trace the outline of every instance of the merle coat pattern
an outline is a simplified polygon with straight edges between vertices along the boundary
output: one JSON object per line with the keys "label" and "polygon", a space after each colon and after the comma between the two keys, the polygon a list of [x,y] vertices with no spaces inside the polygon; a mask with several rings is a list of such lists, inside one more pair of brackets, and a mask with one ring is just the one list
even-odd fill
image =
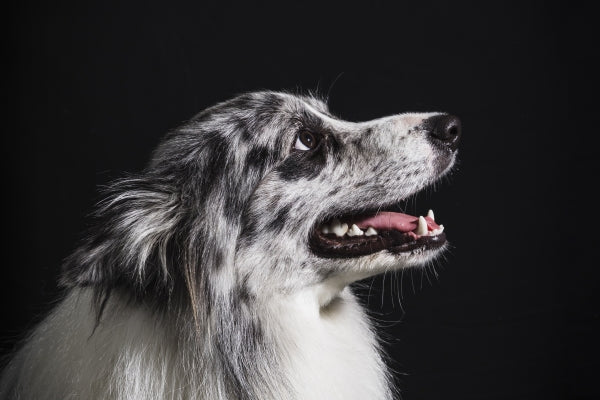
{"label": "merle coat pattern", "polygon": [[[361,123],[346,122],[330,114],[325,103],[315,97],[273,92],[247,93],[205,110],[165,136],[142,173],[113,182],[93,215],[93,226],[75,252],[65,262],[61,282],[65,289],[64,299],[24,342],[5,369],[0,386],[0,398],[45,399],[392,399],[395,393],[369,319],[348,287],[350,283],[382,272],[425,263],[444,249],[420,247],[404,252],[378,251],[372,254],[332,258],[314,251],[310,237],[315,228],[331,217],[394,204],[437,180],[453,166],[456,151],[445,151],[432,142],[427,123],[440,113],[402,114]],[[310,150],[297,142],[301,131],[309,131],[320,141]]]}

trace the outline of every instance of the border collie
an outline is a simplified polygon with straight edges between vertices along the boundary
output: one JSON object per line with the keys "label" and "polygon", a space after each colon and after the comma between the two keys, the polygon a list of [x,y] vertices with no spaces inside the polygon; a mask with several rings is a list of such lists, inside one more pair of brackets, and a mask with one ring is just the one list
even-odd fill
{"label": "border collie", "polygon": [[392,399],[396,395],[370,320],[348,284],[381,273],[426,263],[444,251],[447,237],[431,212],[422,218],[398,212],[398,203],[439,179],[453,167],[461,128],[458,118],[444,113],[405,113],[360,123],[346,122],[330,113],[325,103],[313,96],[274,92],[245,93],[209,108],[166,135],[142,173],[113,182],[94,213],[92,227],[74,253],[66,259],[60,281],[65,290],[64,298],[27,338],[5,368],[0,383],[1,399],[328,399]]}

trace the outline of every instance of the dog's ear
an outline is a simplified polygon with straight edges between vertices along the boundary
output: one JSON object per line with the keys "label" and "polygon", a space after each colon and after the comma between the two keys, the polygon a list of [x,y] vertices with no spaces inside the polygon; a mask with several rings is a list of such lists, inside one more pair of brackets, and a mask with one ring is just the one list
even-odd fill
{"label": "dog's ear", "polygon": [[[148,168],[142,174],[118,180],[108,186],[92,217],[90,228],[79,246],[64,262],[60,283],[64,288],[91,287],[96,295],[97,305],[101,305],[113,288],[125,288],[126,292],[140,298],[159,298],[161,304],[169,302],[172,293],[189,293],[187,299],[197,317],[200,305],[211,307],[211,289],[207,275],[222,270],[227,262],[231,262],[239,229],[239,219],[252,187],[259,178],[258,173],[253,179],[228,176],[233,168],[224,151],[224,140],[218,141],[216,135],[198,135],[194,137],[179,135],[167,139]],[[189,149],[189,155],[174,154],[175,149]],[[173,291],[178,285],[182,290]]]}
{"label": "dog's ear", "polygon": [[92,224],[84,240],[72,255],[67,258],[63,266],[63,272],[60,283],[65,287],[84,286],[91,286],[102,291],[108,291],[115,286],[122,285],[131,286],[137,291],[144,292],[150,284],[169,291],[173,284],[172,274],[169,270],[172,264],[178,257],[179,251],[175,234],[183,231],[177,229],[182,217],[178,194],[171,186],[160,180],[143,177],[130,177],[113,183],[108,188],[105,200],[100,203],[92,216]]}

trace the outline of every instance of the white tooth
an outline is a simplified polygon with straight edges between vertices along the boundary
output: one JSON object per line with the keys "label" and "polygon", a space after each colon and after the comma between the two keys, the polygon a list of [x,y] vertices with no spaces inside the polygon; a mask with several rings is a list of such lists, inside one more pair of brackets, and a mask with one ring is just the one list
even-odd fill
{"label": "white tooth", "polygon": [[435,219],[434,215],[433,210],[430,209],[428,212],[427,216],[431,218],[434,222],[435,220]]}
{"label": "white tooth", "polygon": [[432,236],[433,236],[441,234],[444,230],[444,226],[442,225],[440,225],[439,228],[436,229],[431,232],[428,233]]}
{"label": "white tooth", "polygon": [[345,235],[348,230],[348,226],[346,223],[342,224],[341,223],[338,219],[334,219],[330,227],[330,231],[334,233],[336,236],[341,237]]}
{"label": "white tooth", "polygon": [[426,221],[424,217],[420,216],[419,219],[418,226],[416,232],[417,235],[426,235],[428,231],[427,225]]}
{"label": "white tooth", "polygon": [[355,224],[353,224],[348,232],[347,231],[348,236],[352,237],[355,236],[360,236],[364,234],[364,232]]}
{"label": "white tooth", "polygon": [[348,225],[345,223],[344,222],[341,226],[339,231],[337,232],[335,232],[337,236],[341,237],[345,235],[347,233],[348,229]]}
{"label": "white tooth", "polygon": [[324,234],[328,234],[331,233],[330,227],[326,224],[324,224],[321,228],[321,232]]}
{"label": "white tooth", "polygon": [[370,236],[377,235],[377,231],[374,228],[370,227],[365,231],[365,236]]}

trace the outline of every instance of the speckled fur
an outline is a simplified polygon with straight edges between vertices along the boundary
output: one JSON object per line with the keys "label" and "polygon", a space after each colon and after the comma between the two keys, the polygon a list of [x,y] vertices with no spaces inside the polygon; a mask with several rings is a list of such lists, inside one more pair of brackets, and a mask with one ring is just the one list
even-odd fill
{"label": "speckled fur", "polygon": [[[209,108],[166,135],[144,172],[113,183],[95,212],[93,226],[75,252],[67,259],[61,280],[66,292],[61,303],[26,339],[3,373],[0,388],[1,399],[390,399],[395,396],[371,323],[349,288],[350,283],[387,270],[416,265],[435,257],[442,249],[395,254],[385,251],[357,258],[331,259],[317,257],[309,248],[309,234],[319,222],[334,215],[396,203],[438,179],[452,167],[454,155],[441,154],[429,141],[422,125],[432,114],[401,114],[362,123],[346,122],[332,115],[323,102],[314,97],[272,92],[247,93]],[[305,152],[294,150],[295,137],[302,128],[324,135],[317,150]]]}

